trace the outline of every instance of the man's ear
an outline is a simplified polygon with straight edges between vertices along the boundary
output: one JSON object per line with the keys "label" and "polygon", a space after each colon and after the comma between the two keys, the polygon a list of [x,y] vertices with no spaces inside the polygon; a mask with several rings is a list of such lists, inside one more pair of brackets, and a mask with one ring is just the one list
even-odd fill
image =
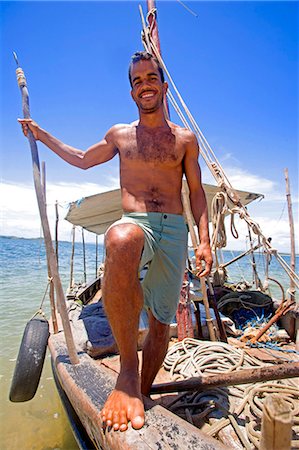
{"label": "man's ear", "polygon": [[166,95],[168,88],[168,84],[165,80],[163,83],[163,89],[164,95]]}

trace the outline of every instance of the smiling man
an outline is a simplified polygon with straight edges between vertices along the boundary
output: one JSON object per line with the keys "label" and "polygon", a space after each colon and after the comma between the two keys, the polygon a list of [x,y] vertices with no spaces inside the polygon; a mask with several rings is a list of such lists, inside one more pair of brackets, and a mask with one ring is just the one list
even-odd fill
{"label": "smiling man", "polygon": [[[120,176],[123,216],[107,230],[105,237],[106,255],[103,288],[104,305],[120,354],[121,367],[117,382],[102,411],[103,424],[122,431],[127,430],[129,420],[134,428],[139,429],[144,425],[144,410],[142,395],[149,395],[151,386],[166,354],[169,338],[169,325],[176,312],[187,256],[187,231],[183,216],[183,209],[181,197],[182,180],[184,173],[189,186],[191,208],[198,228],[200,243],[196,253],[197,267],[203,277],[211,271],[212,259],[209,241],[207,205],[201,181],[201,174],[198,162],[199,150],[197,140],[193,133],[165,119],[163,105],[163,99],[168,87],[158,61],[146,52],[138,52],[133,55],[129,70],[132,97],[139,111],[139,120],[131,124],[119,124],[112,127],[102,141],[83,151],[63,143],[43,129],[30,119],[19,119],[25,135],[31,130],[35,137],[70,164],[85,169],[108,161],[118,154],[120,159]],[[137,348],[139,317],[143,307],[147,308],[149,319],[149,330],[143,349],[141,378],[139,372]],[[141,286],[138,276],[139,269],[149,263],[149,268]],[[202,261],[206,263],[202,271]]]}

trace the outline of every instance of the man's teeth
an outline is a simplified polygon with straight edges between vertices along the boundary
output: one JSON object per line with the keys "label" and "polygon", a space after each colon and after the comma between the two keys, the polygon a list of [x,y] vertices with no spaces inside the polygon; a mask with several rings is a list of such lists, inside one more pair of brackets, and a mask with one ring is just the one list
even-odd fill
{"label": "man's teeth", "polygon": [[143,98],[146,98],[154,96],[154,93],[144,93],[140,96]]}

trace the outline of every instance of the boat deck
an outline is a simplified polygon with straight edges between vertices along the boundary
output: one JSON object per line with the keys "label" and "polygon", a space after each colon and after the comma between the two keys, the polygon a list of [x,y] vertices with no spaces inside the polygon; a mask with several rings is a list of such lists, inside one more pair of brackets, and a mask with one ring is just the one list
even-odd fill
{"label": "boat deck", "polygon": [[[100,360],[94,360],[83,352],[79,352],[79,365],[71,365],[68,355],[63,333],[50,336],[49,347],[53,362],[53,367],[60,383],[86,430],[97,448],[107,449],[138,450],[182,449],[187,450],[201,449],[210,450],[220,450],[225,448],[221,443],[203,433],[194,426],[166,409],[156,401],[144,397],[146,424],[141,430],[135,430],[130,426],[126,432],[115,431],[107,428],[103,430],[100,414],[106,400],[115,384],[119,367],[119,356],[114,356]],[[165,380],[164,375],[159,375],[158,380]]]}

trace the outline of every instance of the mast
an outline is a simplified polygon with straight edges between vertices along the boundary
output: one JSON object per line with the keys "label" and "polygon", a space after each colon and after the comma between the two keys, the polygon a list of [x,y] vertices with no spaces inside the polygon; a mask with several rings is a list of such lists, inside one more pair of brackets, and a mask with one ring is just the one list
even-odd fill
{"label": "mast", "polygon": [[[290,265],[293,271],[295,272],[295,240],[294,225],[292,207],[292,203],[290,189],[289,177],[288,168],[285,168],[284,170],[286,185],[286,193],[288,208],[289,223],[290,231],[291,254]],[[290,283],[290,292],[291,300],[295,300],[295,284],[293,280],[291,278]]]}
{"label": "mast", "polygon": [[[156,17],[156,4],[155,0],[147,0],[148,21],[151,28],[151,35],[160,55],[161,55],[161,48],[159,35],[157,22]],[[164,112],[167,120],[171,119],[170,118],[169,105],[166,94],[164,96]]]}
{"label": "mast", "polygon": [[[194,252],[195,252],[198,245],[198,237],[194,229],[193,222],[193,217],[189,200],[189,194],[183,182],[182,195],[183,207],[187,221],[189,230],[191,236]],[[156,4],[155,0],[147,0],[148,20],[151,30],[151,37],[161,56],[161,49],[156,16]],[[217,339],[213,325],[209,307],[209,303],[206,285],[205,283],[207,279],[200,278],[200,282],[207,323],[211,341],[217,341]],[[226,336],[216,305],[214,309],[221,336],[221,340],[226,341]],[[164,99],[166,118],[169,119],[169,107],[166,95],[165,94]],[[210,283],[210,293],[213,289]]]}
{"label": "mast", "polygon": [[[159,35],[158,29],[157,22],[152,14],[149,14],[149,16],[148,20],[152,30],[151,34],[156,46],[157,46],[158,49],[160,54],[161,54],[161,49]],[[147,5],[148,13],[149,13],[154,10],[156,10],[156,4],[155,0],[147,0]]]}

